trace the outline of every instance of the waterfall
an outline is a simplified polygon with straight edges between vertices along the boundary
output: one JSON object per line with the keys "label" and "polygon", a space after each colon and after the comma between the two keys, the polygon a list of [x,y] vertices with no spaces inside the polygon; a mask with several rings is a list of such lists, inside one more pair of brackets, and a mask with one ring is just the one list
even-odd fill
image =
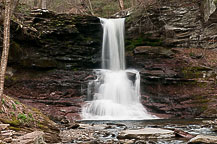
{"label": "waterfall", "polygon": [[101,18],[100,20],[103,27],[103,38],[102,57],[102,67],[103,69],[118,70],[124,70],[125,68],[125,58],[124,39],[124,25],[125,19],[107,19]]}
{"label": "waterfall", "polygon": [[125,70],[125,58],[124,35],[124,26],[125,20],[124,18],[118,19],[110,19],[100,18],[101,23],[103,28],[103,33],[102,56],[102,69],[98,69],[94,70],[97,79],[89,82],[88,87],[88,95],[86,104],[82,108],[82,118],[86,120],[129,120],[150,119],[157,118],[149,114],[140,102],[140,75],[137,70],[129,69]]}

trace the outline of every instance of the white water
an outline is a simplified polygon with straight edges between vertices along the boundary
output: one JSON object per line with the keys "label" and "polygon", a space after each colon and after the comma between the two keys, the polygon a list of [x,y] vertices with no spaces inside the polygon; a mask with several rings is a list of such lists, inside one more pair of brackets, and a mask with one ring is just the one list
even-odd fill
{"label": "white water", "polygon": [[[147,112],[140,102],[140,75],[138,71],[134,70],[125,70],[125,59],[124,36],[124,25],[125,19],[108,19],[100,18],[101,23],[103,27],[102,66],[103,69],[99,69],[94,71],[97,77],[97,79],[89,82],[88,89],[88,99],[87,103],[83,106],[82,111],[82,118],[86,120],[129,120],[150,119],[157,118],[147,113]],[[127,77],[131,76],[134,80],[131,80]]]}

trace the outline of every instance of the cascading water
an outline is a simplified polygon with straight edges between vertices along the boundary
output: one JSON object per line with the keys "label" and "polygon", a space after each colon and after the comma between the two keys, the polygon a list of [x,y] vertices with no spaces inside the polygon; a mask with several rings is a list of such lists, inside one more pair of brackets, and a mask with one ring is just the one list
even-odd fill
{"label": "cascading water", "polygon": [[147,113],[147,112],[140,102],[140,75],[138,71],[134,70],[125,70],[125,60],[124,37],[124,24],[125,20],[124,18],[118,19],[108,19],[100,18],[101,23],[103,27],[103,35],[102,58],[102,69],[98,69],[94,71],[97,77],[97,79],[89,82],[88,89],[88,99],[87,103],[83,106],[82,111],[82,118],[88,120],[129,120],[148,119],[152,119],[157,118]]}

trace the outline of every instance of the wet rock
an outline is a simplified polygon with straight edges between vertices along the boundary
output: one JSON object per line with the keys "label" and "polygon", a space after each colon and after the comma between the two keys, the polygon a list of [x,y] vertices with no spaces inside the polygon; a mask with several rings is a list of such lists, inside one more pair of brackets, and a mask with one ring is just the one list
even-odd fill
{"label": "wet rock", "polygon": [[127,127],[126,124],[122,123],[105,123],[108,125],[115,125],[119,127]]}
{"label": "wet rock", "polygon": [[217,120],[205,120],[202,122],[206,124],[211,127],[213,128],[211,129],[215,132],[217,132]]}
{"label": "wet rock", "polygon": [[215,136],[201,135],[199,135],[191,139],[188,143],[189,144],[195,144],[199,143],[210,144],[217,144],[217,137]]}
{"label": "wet rock", "polygon": [[60,122],[62,123],[60,124],[67,125],[69,124],[69,122],[65,117],[63,118],[62,118]]}
{"label": "wet rock", "polygon": [[102,130],[107,128],[107,125],[103,124],[99,125],[100,124],[94,125],[94,123],[92,124],[78,124],[80,125],[79,128],[80,129],[85,129],[98,130]]}
{"label": "wet rock", "polygon": [[91,129],[92,127],[92,126],[88,124],[78,124],[80,125],[79,128],[80,129]]}
{"label": "wet rock", "polygon": [[134,140],[127,139],[123,141],[125,142],[123,143],[130,144],[134,144]]}
{"label": "wet rock", "polygon": [[44,132],[40,131],[34,131],[34,132],[26,134],[26,135],[18,137],[17,139],[13,140],[12,144],[26,144],[30,143],[37,144],[46,144],[44,141],[43,135],[44,137]]}
{"label": "wet rock", "polygon": [[189,139],[193,138],[194,136],[188,133],[183,131],[184,130],[176,129],[175,128],[174,132],[177,137],[181,137]]}
{"label": "wet rock", "polygon": [[213,127],[213,131],[216,132],[217,132],[217,125],[214,125]]}
{"label": "wet rock", "polygon": [[119,139],[155,139],[170,138],[175,136],[173,131],[169,130],[162,129],[158,128],[143,128],[145,129],[131,130],[126,130],[121,132],[118,136]]}
{"label": "wet rock", "polygon": [[68,127],[70,129],[76,129],[80,127],[81,126],[77,123],[70,123]]}
{"label": "wet rock", "polygon": [[217,119],[215,119],[214,122],[215,125],[217,125]]}
{"label": "wet rock", "polygon": [[211,125],[216,124],[216,121],[214,120],[215,121],[211,120],[204,120],[203,123]]}
{"label": "wet rock", "polygon": [[136,74],[131,72],[127,72],[128,79],[132,81],[134,84],[136,80]]}

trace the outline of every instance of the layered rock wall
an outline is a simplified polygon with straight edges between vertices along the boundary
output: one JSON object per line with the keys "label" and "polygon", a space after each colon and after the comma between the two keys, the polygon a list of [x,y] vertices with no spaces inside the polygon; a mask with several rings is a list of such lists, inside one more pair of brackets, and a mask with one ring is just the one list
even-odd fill
{"label": "layered rock wall", "polygon": [[9,60],[9,65],[6,78],[6,88],[5,92],[9,95],[20,99],[22,102],[41,109],[44,112],[54,119],[61,120],[65,118],[69,120],[80,119],[79,113],[81,109],[81,106],[85,99],[88,80],[91,76],[91,68],[100,68],[101,36],[102,31],[100,23],[97,17],[60,14],[57,15],[51,12],[43,11],[32,11],[31,16],[24,16],[23,22],[16,21],[12,23],[12,36]]}
{"label": "layered rock wall", "polygon": [[[217,113],[216,96],[217,63],[216,59],[217,53],[216,37],[217,31],[216,15],[217,11],[213,12],[209,17],[208,21],[204,21],[204,9],[206,7],[202,1],[189,1],[184,0],[180,1],[162,1],[162,3],[158,3],[146,9],[139,10],[132,15],[128,20],[127,26],[128,30],[127,33],[128,67],[135,67],[140,70],[142,82],[142,100],[145,106],[153,112],[162,114],[161,117],[181,117],[185,118],[201,116],[206,117],[215,117]],[[138,21],[133,20],[132,17],[136,18]],[[133,48],[133,54],[131,52]]]}

